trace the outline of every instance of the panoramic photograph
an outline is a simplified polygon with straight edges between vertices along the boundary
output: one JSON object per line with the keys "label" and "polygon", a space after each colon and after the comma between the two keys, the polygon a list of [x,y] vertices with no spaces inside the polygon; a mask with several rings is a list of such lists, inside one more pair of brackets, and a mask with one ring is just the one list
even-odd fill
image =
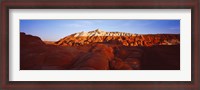
{"label": "panoramic photograph", "polygon": [[139,20],[123,19],[125,20],[117,19],[76,19],[50,20],[46,19],[42,20],[30,20],[20,20],[20,70],[180,70],[180,20]]}

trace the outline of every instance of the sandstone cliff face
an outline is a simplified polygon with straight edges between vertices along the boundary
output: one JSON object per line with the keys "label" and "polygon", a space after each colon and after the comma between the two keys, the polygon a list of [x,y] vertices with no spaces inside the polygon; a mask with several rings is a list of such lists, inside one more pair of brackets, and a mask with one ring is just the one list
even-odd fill
{"label": "sandstone cliff face", "polygon": [[26,33],[20,33],[20,69],[24,69],[29,68],[31,67],[32,69],[37,68],[38,65],[41,65],[42,61],[43,63],[44,55],[46,53],[44,53],[46,50],[45,43],[43,42],[42,41],[39,37],[25,34]]}
{"label": "sandstone cliff face", "polygon": [[128,46],[146,46],[163,45],[176,45],[180,44],[180,35],[176,34],[149,34],[143,35],[135,34],[120,32],[107,32],[103,31],[96,29],[98,30],[88,32],[84,32],[76,33],[59,40],[60,41],[55,42],[56,45],[67,46],[77,46],[90,44],[97,43],[103,43],[112,44]]}
{"label": "sandstone cliff face", "polygon": [[39,37],[25,34],[26,33],[20,33],[20,47],[26,48],[27,47],[38,47],[46,45],[45,44]]}

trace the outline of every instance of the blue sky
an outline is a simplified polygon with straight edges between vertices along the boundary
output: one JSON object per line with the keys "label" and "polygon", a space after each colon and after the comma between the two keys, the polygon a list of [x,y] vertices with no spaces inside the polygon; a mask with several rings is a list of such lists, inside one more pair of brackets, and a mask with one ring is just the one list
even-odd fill
{"label": "blue sky", "polygon": [[91,31],[96,29],[100,29],[106,31],[113,31],[133,33],[140,34],[180,34],[180,20],[119,20],[115,19],[117,20],[20,20],[20,32],[25,32],[26,34],[30,34],[35,36],[39,36],[42,40],[51,41],[56,41],[66,36],[77,32],[86,31]]}

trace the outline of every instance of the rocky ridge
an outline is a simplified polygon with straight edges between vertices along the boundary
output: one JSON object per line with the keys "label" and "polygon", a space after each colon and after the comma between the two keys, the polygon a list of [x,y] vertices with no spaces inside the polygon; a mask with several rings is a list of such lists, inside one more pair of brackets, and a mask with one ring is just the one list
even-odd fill
{"label": "rocky ridge", "polygon": [[122,32],[107,32],[99,29],[95,29],[97,30],[87,32],[81,31],[83,32],[76,33],[71,35],[71,36],[78,37],[86,36],[90,37],[95,36],[134,36],[134,34]]}
{"label": "rocky ridge", "polygon": [[146,46],[163,45],[176,45],[180,44],[180,35],[178,34],[134,34],[122,32],[108,32],[101,30],[97,29],[97,30],[86,32],[81,32],[73,34],[72,34],[63,38],[56,42],[55,41],[55,45],[68,46],[77,46],[90,44],[97,43],[103,43],[112,44],[128,46]]}

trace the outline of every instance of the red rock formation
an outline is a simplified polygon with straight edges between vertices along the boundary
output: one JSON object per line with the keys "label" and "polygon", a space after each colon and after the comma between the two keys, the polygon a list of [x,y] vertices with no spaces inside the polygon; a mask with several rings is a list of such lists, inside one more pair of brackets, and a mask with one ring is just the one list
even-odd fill
{"label": "red rock formation", "polygon": [[20,46],[24,48],[25,47],[31,47],[44,46],[45,44],[39,37],[30,35],[26,35],[25,33],[20,33]]}
{"label": "red rock formation", "polygon": [[110,68],[109,65],[109,61],[111,61],[114,57],[113,53],[113,49],[110,47],[106,45],[101,44],[97,44],[95,45],[90,49],[89,53],[82,55],[74,64],[74,65],[72,69],[89,69],[104,70],[108,70]]}
{"label": "red rock formation", "polygon": [[56,45],[67,46],[77,46],[90,44],[97,43],[110,43],[119,45],[130,46],[145,46],[162,45],[175,45],[180,44],[180,35],[176,34],[146,34],[142,35],[134,34],[119,32],[107,32],[98,30],[94,30],[96,31],[84,32],[76,33],[69,36],[67,36],[63,38],[56,42],[55,43]]}
{"label": "red rock formation", "polygon": [[43,62],[45,53],[44,54],[45,50],[45,43],[43,43],[39,37],[34,36],[30,35],[26,35],[25,33],[20,33],[20,68],[22,69],[31,68],[36,69],[34,68],[39,68],[40,66]]}
{"label": "red rock formation", "polygon": [[109,65],[109,61],[110,61],[114,58],[113,49],[107,45],[101,44],[95,44],[82,47],[65,47],[59,46],[45,45],[41,40],[41,39],[35,36],[27,35],[23,33],[20,34],[21,43],[23,44],[20,44],[20,69],[24,70],[25,69],[79,69],[84,70],[89,69],[102,70],[106,70],[110,69]]}
{"label": "red rock formation", "polygon": [[113,59],[115,60],[110,61],[110,69],[113,70],[132,70],[132,67],[126,63],[122,60],[118,58]]}
{"label": "red rock formation", "polygon": [[[178,45],[179,41],[179,35],[170,35],[165,34],[155,35],[132,35],[128,33],[122,33],[118,34],[117,32],[109,33],[104,32],[104,34],[119,35],[129,35],[127,36],[93,36],[83,37],[76,34],[71,35],[64,38],[60,40],[53,45],[52,42],[45,44],[39,37],[28,35],[24,33],[20,33],[20,70],[37,70],[35,69],[43,70],[54,70],[52,69],[59,70],[131,70],[146,69],[151,68],[149,69],[156,70],[157,68],[166,69],[179,69],[180,63],[179,65],[180,59],[180,46]],[[137,47],[139,46],[153,46],[151,47]],[[91,32],[101,34],[100,31],[95,32]],[[174,54],[168,54],[172,52]],[[84,34],[86,33],[81,33]]]}

